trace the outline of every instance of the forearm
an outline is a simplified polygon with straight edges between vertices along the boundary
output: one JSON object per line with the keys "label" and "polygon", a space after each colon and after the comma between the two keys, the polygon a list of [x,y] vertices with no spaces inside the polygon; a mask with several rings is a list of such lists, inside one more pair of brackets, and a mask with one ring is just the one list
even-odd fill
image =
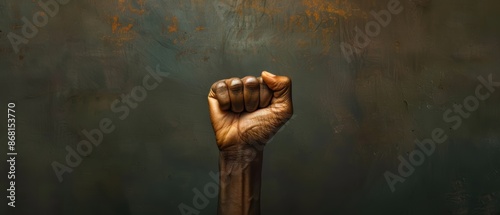
{"label": "forearm", "polygon": [[220,170],[220,185],[219,200],[218,215],[260,215],[260,202],[261,180],[262,162],[263,154],[262,150],[258,150],[252,146],[247,145],[245,148],[234,150],[221,151],[219,164]]}

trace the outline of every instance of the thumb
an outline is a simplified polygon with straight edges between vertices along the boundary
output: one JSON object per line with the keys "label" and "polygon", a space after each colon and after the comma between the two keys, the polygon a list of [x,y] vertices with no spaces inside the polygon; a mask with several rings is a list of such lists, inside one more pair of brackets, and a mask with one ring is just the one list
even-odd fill
{"label": "thumb", "polygon": [[290,98],[291,96],[291,79],[286,76],[278,76],[273,74],[266,71],[263,71],[261,75],[264,82],[273,92],[273,97],[276,98]]}

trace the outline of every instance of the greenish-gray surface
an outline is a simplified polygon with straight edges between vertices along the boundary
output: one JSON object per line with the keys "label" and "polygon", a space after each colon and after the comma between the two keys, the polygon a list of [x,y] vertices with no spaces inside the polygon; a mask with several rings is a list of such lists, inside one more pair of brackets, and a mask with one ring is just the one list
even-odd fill
{"label": "greenish-gray surface", "polygon": [[[193,204],[194,188],[201,190],[213,180],[208,173],[217,171],[218,152],[208,116],[206,97],[211,84],[219,79],[257,75],[263,70],[292,77],[295,116],[266,147],[262,183],[262,213],[267,214],[500,214],[500,128],[499,123],[500,87],[458,122],[444,120],[442,115],[459,103],[473,106],[480,75],[500,82],[500,2],[491,0],[400,0],[403,12],[392,14],[387,26],[380,28],[349,62],[342,53],[341,43],[355,44],[357,27],[362,29],[374,19],[370,11],[390,10],[389,0],[295,0],[218,1],[196,0],[185,1],[163,0],[71,0],[53,13],[43,13],[38,0],[1,0],[0,8],[0,112],[6,113],[8,101],[16,102],[16,209],[7,206],[8,199],[2,197],[0,214],[180,214],[179,205],[183,203],[202,214],[216,214],[217,199],[209,198],[208,206],[197,209]],[[98,128],[102,118],[111,119],[116,130],[103,136],[103,141],[70,173],[65,173],[60,184],[51,164],[57,162],[66,165],[66,145],[76,149],[79,142],[87,139],[83,132]],[[396,183],[392,192],[384,176],[386,170],[398,175],[399,155],[406,159],[418,147],[414,141],[430,138],[435,128],[442,128],[447,138],[401,183]],[[143,78],[149,74],[146,67],[158,67],[165,77],[158,87],[150,91],[123,120],[110,107],[113,102],[143,83]],[[15,50],[10,41],[14,34],[23,37],[23,16],[31,20],[35,14],[50,16],[47,23]],[[6,197],[8,181],[6,114],[1,114],[0,187]],[[481,88],[480,93],[488,93],[488,88]]]}

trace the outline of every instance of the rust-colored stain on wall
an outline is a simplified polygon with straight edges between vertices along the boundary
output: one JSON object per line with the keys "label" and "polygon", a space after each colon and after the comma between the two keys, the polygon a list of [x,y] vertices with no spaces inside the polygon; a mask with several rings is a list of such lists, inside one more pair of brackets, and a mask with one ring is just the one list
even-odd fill
{"label": "rust-colored stain on wall", "polygon": [[133,25],[134,24],[129,23],[128,25],[122,27],[122,25],[119,21],[119,17],[117,16],[113,16],[112,31],[114,33],[127,33],[132,29]]}
{"label": "rust-colored stain on wall", "polygon": [[175,16],[170,19],[172,20],[169,20],[167,17],[167,21],[169,21],[172,23],[168,26],[168,32],[170,33],[179,31],[178,30],[178,21],[177,16],[176,18]]}

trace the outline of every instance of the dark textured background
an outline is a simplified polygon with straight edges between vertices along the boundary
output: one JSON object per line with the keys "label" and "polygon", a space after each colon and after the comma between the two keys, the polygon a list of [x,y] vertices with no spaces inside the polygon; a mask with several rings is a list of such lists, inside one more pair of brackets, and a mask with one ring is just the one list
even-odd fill
{"label": "dark textured background", "polygon": [[[72,0],[59,11],[18,53],[14,52],[7,36],[10,31],[21,35],[22,16],[30,18],[41,9],[34,0],[1,0],[0,5],[0,110],[4,113],[8,100],[17,102],[17,206],[14,211],[6,209],[7,199],[2,197],[0,214],[179,214],[178,205],[182,203],[192,206],[193,188],[201,189],[212,180],[207,173],[217,170],[218,154],[208,116],[206,97],[210,84],[222,78],[258,75],[264,70],[291,77],[294,83],[293,92],[296,117],[266,147],[263,174],[262,214],[500,214],[500,135],[499,116],[500,92],[496,92],[456,130],[447,129],[450,125],[442,120],[442,113],[474,92],[478,76],[492,74],[494,80],[500,80],[500,2],[492,0],[401,0],[404,11],[392,17],[392,21],[350,65],[341,55],[340,42],[353,40],[355,26],[362,27],[373,19],[368,12],[386,9],[388,0],[258,0],[254,1],[158,0]],[[449,137],[424,164],[392,193],[383,176],[384,171],[397,172],[399,154],[404,156],[416,147],[413,140],[427,138],[435,127],[445,128]],[[64,162],[66,144],[74,147],[83,138],[82,129],[94,129],[102,117],[112,118],[117,128],[70,174],[65,174],[63,183],[59,183],[51,166],[52,161]],[[147,65],[171,74],[122,122],[109,108],[112,101],[141,83]],[[2,132],[0,189],[6,190],[6,132]],[[213,199],[199,214],[215,214],[217,201]],[[5,131],[6,114],[0,114],[1,129]]]}

